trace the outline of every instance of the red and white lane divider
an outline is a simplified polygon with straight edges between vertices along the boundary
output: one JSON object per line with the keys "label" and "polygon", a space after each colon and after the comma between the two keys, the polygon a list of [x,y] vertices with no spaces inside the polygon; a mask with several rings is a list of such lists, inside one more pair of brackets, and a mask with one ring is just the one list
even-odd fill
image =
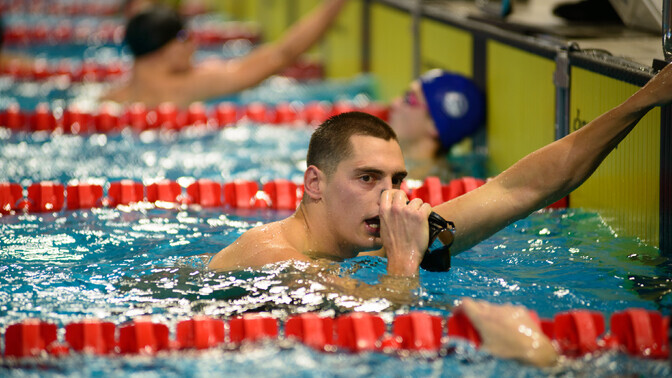
{"label": "red and white lane divider", "polygon": [[[97,319],[88,319],[65,325],[64,342],[57,340],[58,329],[55,324],[37,319],[29,319],[8,326],[5,331],[5,358],[37,357],[46,355],[65,356],[72,352],[102,355],[153,355],[161,351],[194,349],[200,350],[224,346],[236,347],[241,344],[263,340],[292,339],[321,351],[344,351],[354,353],[371,351],[392,352],[403,350],[437,352],[452,338],[465,339],[478,348],[481,341],[480,336],[467,317],[458,311],[447,318],[424,312],[417,311],[396,316],[390,328],[378,314],[355,312],[333,318],[314,313],[307,313],[290,316],[284,324],[283,334],[278,320],[264,314],[248,314],[225,320],[199,316],[177,323],[172,340],[169,327],[145,317],[138,318],[117,327],[112,323]],[[663,359],[669,355],[669,344],[666,331],[669,327],[669,318],[655,311],[634,308],[612,314],[610,319],[611,331],[605,334],[604,319],[601,313],[587,310],[573,310],[557,314],[553,319],[540,320],[534,311],[529,312],[563,355],[574,357],[611,350],[617,350],[637,357]]]}
{"label": "red and white lane divider", "polygon": [[[108,82],[117,80],[128,75],[131,69],[131,64],[118,59],[103,63],[87,60],[78,63],[69,59],[62,59],[56,62],[49,62],[43,59],[39,59],[28,62],[17,58],[8,61],[0,70],[0,74],[11,77],[18,81],[26,81],[39,82],[52,79],[66,79],[70,82]],[[302,81],[311,80],[325,80],[325,71],[322,63],[303,60],[295,63],[281,71],[278,75]]]}
{"label": "red and white lane divider", "polygon": [[127,74],[130,69],[130,65],[119,60],[113,60],[104,64],[91,61],[84,61],[78,64],[68,59],[63,59],[57,62],[50,62],[40,59],[27,63],[19,59],[14,59],[9,61],[2,67],[1,74],[5,76],[9,76],[18,81],[31,81],[38,82],[53,79],[64,78],[71,82],[105,82],[117,80]]}
{"label": "red and white lane divider", "polygon": [[[145,185],[134,180],[120,180],[109,184],[106,197],[102,184],[76,183],[66,185],[49,181],[40,182],[29,185],[25,197],[23,187],[17,183],[0,182],[0,213],[14,213],[18,211],[38,212],[59,212],[65,204],[68,210],[87,209],[102,207],[112,207],[142,202],[174,204],[179,205],[199,205],[203,207],[222,207],[232,209],[254,209],[295,210],[303,196],[303,185],[284,179],[272,180],[261,185],[255,181],[245,180],[237,180],[221,183],[206,179],[199,179],[184,188],[175,181],[162,180]],[[410,189],[405,183],[402,187],[410,199],[419,198],[433,206],[457,197],[482,185],[485,181],[471,177],[456,178],[444,186],[437,177],[428,177],[422,186]]]}
{"label": "red and white lane divider", "polygon": [[363,106],[357,106],[349,102],[341,101],[333,104],[326,102],[311,102],[306,104],[285,102],[274,105],[256,102],[241,106],[231,102],[223,102],[209,109],[201,102],[192,103],[187,109],[180,109],[173,103],[164,103],[154,108],[149,108],[141,103],[131,104],[123,109],[105,103],[100,105],[95,112],[85,112],[73,104],[63,109],[53,110],[45,103],[38,104],[34,111],[23,111],[17,104],[12,104],[0,113],[0,126],[15,131],[60,131],[65,133],[84,134],[96,132],[101,133],[114,133],[128,127],[139,132],[147,130],[181,130],[187,127],[207,125],[214,127],[224,127],[231,126],[242,120],[268,124],[317,125],[323,122],[329,117],[349,111],[358,111],[365,112],[386,120],[389,112],[388,106],[373,102]]}

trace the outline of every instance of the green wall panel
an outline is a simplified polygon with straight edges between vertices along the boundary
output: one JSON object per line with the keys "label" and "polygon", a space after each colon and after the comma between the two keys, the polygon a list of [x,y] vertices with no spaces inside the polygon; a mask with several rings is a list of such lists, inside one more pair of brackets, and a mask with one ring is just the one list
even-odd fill
{"label": "green wall panel", "polygon": [[529,153],[553,141],[555,137],[555,91],[553,81],[555,61],[491,40],[487,42],[486,85],[487,107],[487,139],[489,158],[489,170],[493,175],[501,172]]}
{"label": "green wall panel", "polygon": [[[570,206],[598,211],[608,224],[619,234],[639,237],[642,241],[658,247],[659,237],[660,109],[656,108],[644,117],[635,128],[605,160],[593,175],[580,187],[570,195]],[[616,106],[633,94],[639,87],[586,70],[572,67],[570,103],[570,130],[574,131],[606,111]]]}
{"label": "green wall panel", "polygon": [[404,92],[413,78],[412,73],[412,40],[411,36],[412,28],[411,17],[408,13],[389,6],[374,2],[371,7],[371,72],[380,79],[380,92],[383,101],[388,101]]}

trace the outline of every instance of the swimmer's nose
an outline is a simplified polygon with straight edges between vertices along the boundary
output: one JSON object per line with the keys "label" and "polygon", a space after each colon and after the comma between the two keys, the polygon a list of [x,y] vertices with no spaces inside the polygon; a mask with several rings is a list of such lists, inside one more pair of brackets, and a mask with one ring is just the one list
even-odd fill
{"label": "swimmer's nose", "polygon": [[381,189],[380,194],[378,200],[378,205],[380,205],[380,200],[384,191],[394,189],[394,187],[392,183],[392,179],[390,177],[389,179],[381,180]]}
{"label": "swimmer's nose", "polygon": [[382,179],[383,186],[383,190],[395,189],[391,177],[390,177],[383,180]]}

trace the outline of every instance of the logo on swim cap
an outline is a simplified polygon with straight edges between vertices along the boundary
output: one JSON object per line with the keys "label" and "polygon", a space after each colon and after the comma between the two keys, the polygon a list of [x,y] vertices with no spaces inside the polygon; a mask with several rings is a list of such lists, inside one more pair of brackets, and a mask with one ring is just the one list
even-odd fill
{"label": "logo on swim cap", "polygon": [[469,108],[469,102],[466,97],[463,93],[451,91],[446,93],[443,99],[443,108],[446,114],[454,118],[461,118],[468,112]]}

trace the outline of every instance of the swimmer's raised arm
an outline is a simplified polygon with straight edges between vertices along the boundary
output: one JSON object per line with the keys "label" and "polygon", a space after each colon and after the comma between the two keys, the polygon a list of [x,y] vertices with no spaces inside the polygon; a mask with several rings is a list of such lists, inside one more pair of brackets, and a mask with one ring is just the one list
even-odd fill
{"label": "swimmer's raised arm", "polygon": [[318,41],[325,33],[333,23],[347,0],[327,0],[312,12],[301,19],[284,34],[280,40],[257,47],[250,53],[242,57],[226,61],[222,61],[199,70],[195,70],[190,80],[192,84],[186,89],[194,92],[191,97],[201,99],[219,96],[239,91],[255,85],[289,65]]}
{"label": "swimmer's raised arm", "polygon": [[667,104],[672,101],[672,67],[668,65],[644,86],[620,105],[610,110],[592,121],[582,128],[526,156],[502,173],[479,188],[453,200],[435,207],[434,211],[455,223],[456,233],[452,251],[457,252],[467,249],[511,223],[528,215],[532,212],[560,199],[582,184],[597,168],[604,159],[633,128],[640,119],[650,110],[656,106]]}

